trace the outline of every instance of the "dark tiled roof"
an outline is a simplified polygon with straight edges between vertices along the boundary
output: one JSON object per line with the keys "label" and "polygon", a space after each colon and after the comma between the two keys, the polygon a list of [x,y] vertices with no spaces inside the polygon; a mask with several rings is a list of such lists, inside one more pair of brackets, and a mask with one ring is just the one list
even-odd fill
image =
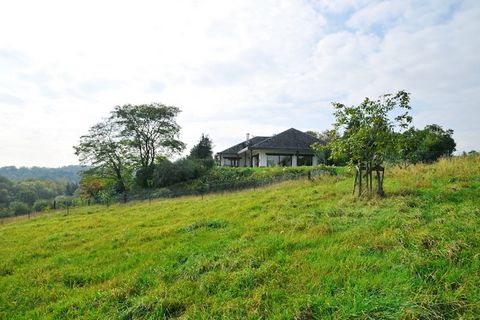
{"label": "dark tiled roof", "polygon": [[[224,151],[219,152],[219,154],[236,154],[241,150],[247,147],[247,141],[244,141],[240,143],[229,148],[224,150]],[[251,146],[265,140],[269,138],[270,137],[265,137],[257,136],[259,137],[254,137],[249,140],[248,141],[248,145]]]}
{"label": "dark tiled roof", "polygon": [[244,141],[221,152],[218,154],[237,154],[241,150],[248,146],[251,149],[285,149],[299,151],[311,151],[311,145],[315,143],[321,143],[323,142],[303,132],[293,128],[292,128],[271,137],[254,137],[248,141]]}
{"label": "dark tiled roof", "polygon": [[251,149],[280,149],[299,150],[297,151],[306,150],[311,150],[311,144],[322,142],[321,141],[310,135],[296,129],[292,128],[264,140],[251,145]]}

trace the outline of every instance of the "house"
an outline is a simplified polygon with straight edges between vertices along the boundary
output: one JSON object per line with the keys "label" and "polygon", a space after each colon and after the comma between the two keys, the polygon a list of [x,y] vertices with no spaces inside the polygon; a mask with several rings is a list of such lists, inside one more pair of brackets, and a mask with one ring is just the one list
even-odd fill
{"label": "house", "polygon": [[233,146],[216,154],[221,166],[242,167],[262,167],[285,166],[310,166],[318,164],[318,159],[311,147],[315,143],[324,143],[310,135],[296,129],[292,128],[270,137],[261,136],[249,138],[247,133],[247,140]]}

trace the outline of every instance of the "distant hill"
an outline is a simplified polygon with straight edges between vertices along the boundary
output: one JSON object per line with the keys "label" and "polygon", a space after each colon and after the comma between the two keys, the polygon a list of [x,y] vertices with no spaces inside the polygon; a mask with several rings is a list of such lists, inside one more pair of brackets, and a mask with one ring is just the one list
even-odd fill
{"label": "distant hill", "polygon": [[3,176],[11,180],[17,181],[21,180],[34,179],[46,180],[59,181],[78,182],[80,179],[79,172],[85,169],[78,165],[71,165],[58,168],[34,167],[22,167],[18,168],[14,166],[0,167],[0,176]]}

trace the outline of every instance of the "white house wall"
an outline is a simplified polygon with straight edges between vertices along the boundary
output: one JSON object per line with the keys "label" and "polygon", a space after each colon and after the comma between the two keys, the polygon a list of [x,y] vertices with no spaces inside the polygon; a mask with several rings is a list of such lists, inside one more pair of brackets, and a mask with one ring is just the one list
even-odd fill
{"label": "white house wall", "polygon": [[[259,167],[267,167],[267,154],[283,154],[292,156],[292,166],[297,166],[297,155],[293,154],[290,152],[283,152],[280,150],[253,150],[252,156],[258,155],[259,163]],[[239,160],[239,167],[247,167],[251,166],[250,161],[250,155],[245,156],[245,154],[241,154]],[[225,161],[225,157],[232,156],[235,155],[222,155],[220,163],[222,167],[226,165]],[[317,157],[313,155],[312,163],[315,167],[319,162]]]}
{"label": "white house wall", "polygon": [[[259,155],[259,166],[262,167],[267,167],[267,154],[280,154],[291,155],[292,157],[292,166],[296,167],[297,165],[297,155],[291,152],[282,152],[281,150],[275,149],[270,149],[268,150],[254,150],[253,155]],[[312,165],[318,165],[318,159],[314,154],[312,160]]]}

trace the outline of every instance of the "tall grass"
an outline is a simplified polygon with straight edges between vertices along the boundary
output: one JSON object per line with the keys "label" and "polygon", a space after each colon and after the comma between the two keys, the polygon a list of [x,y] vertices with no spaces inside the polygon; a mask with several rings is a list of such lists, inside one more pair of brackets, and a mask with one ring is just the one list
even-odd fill
{"label": "tall grass", "polygon": [[394,169],[387,171],[385,183],[387,198],[358,199],[351,195],[352,178],[345,176],[320,176],[316,182],[302,181],[287,182],[261,189],[197,197],[188,197],[105,207],[97,206],[73,209],[68,213],[54,213],[0,226],[0,319],[68,318],[97,319],[225,318],[318,319],[358,318],[363,319],[475,319],[480,313],[480,239],[478,235],[480,224],[480,157],[444,159],[433,165],[418,165],[404,170]]}

